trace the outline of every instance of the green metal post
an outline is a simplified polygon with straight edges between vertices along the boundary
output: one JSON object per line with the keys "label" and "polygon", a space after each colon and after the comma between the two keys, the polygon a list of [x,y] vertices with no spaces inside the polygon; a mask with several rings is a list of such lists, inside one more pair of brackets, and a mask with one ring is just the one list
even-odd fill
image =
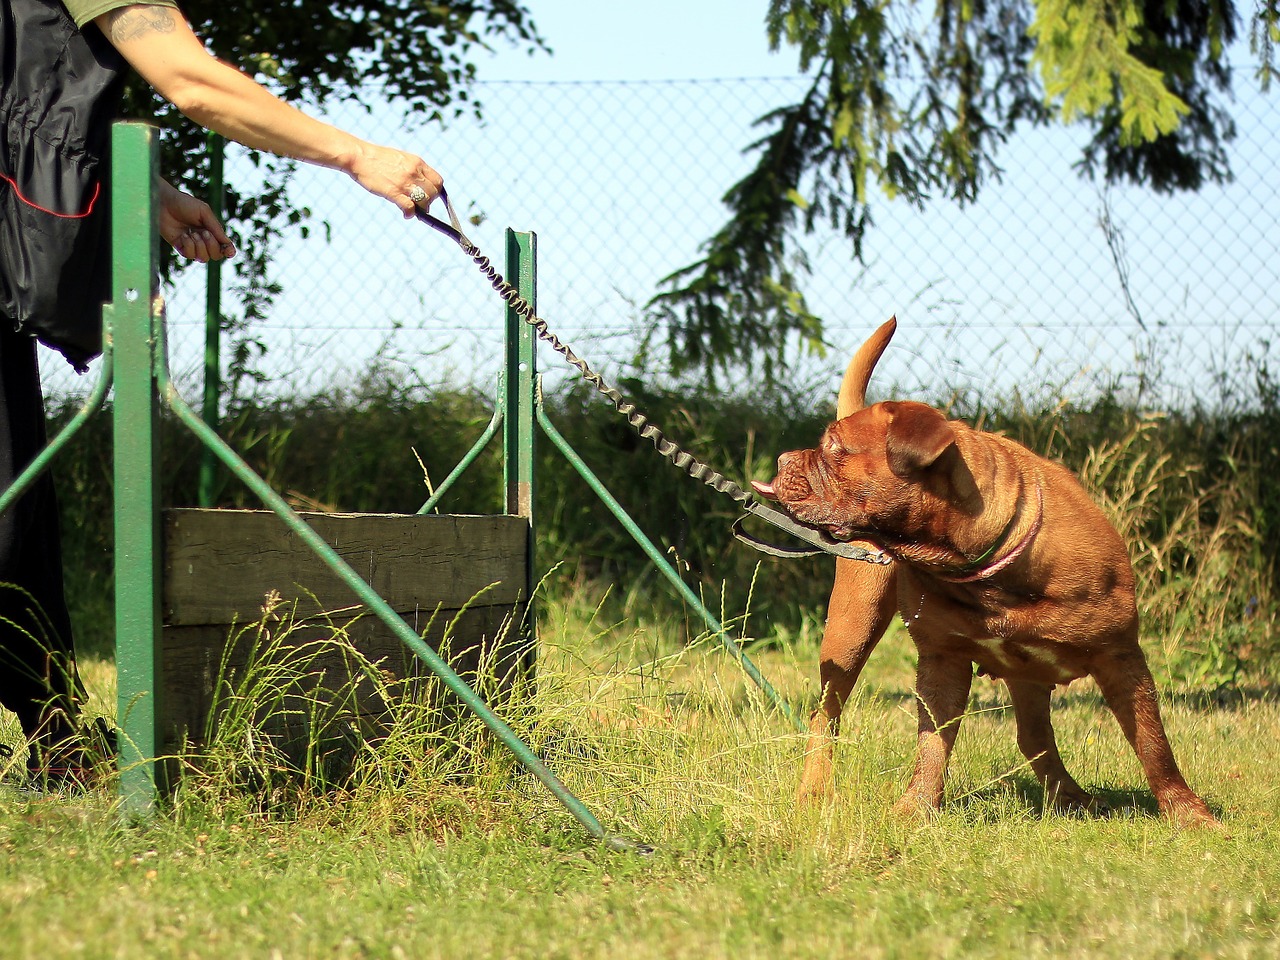
{"label": "green metal post", "polygon": [[[208,262],[206,280],[206,339],[204,365],[204,385],[202,415],[203,421],[216,431],[219,423],[219,399],[221,391],[220,368],[221,297],[222,261],[215,260]],[[220,135],[210,132],[207,140],[210,153],[210,171],[208,189],[208,202],[215,216],[221,221],[224,215],[224,182],[223,175],[225,140]],[[202,507],[212,507],[216,498],[217,458],[209,448],[203,448],[197,500]]]}
{"label": "green metal post", "polygon": [[[527,517],[533,527],[534,390],[536,375],[535,331],[518,312],[508,307],[506,313],[504,452],[505,509],[508,514]],[[520,296],[536,310],[536,234],[506,230],[507,273],[516,277],[516,286]]]}
{"label": "green metal post", "polygon": [[118,676],[121,788],[126,810],[146,813],[155,801],[160,640],[158,457],[158,407],[153,358],[156,344],[153,321],[157,271],[158,235],[154,188],[157,171],[157,133],[151,125],[120,122],[113,127],[112,236],[114,262],[113,301],[103,309],[113,331],[115,371],[114,434],[114,490],[116,613],[116,660]]}
{"label": "green metal post", "polygon": [[[505,513],[526,518],[528,522],[526,562],[527,575],[524,596],[529,605],[523,629],[524,639],[528,641],[526,666],[533,667],[533,618],[532,599],[535,582],[534,451],[535,433],[536,333],[517,311],[508,306],[506,310],[503,433]],[[537,289],[536,266],[537,248],[536,233],[506,230],[507,275],[515,278],[518,294],[536,311]]]}

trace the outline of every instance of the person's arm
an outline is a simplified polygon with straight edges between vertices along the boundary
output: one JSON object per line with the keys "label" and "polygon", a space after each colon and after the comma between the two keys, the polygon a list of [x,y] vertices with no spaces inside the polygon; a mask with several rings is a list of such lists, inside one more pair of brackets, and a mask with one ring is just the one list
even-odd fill
{"label": "person's arm", "polygon": [[375,145],[310,117],[279,99],[249,77],[209,54],[177,9],[161,6],[135,3],[100,15],[94,22],[131,65],[161,95],[196,123],[249,147],[344,171],[369,191],[396,204],[407,218],[414,216],[415,204],[408,198],[411,187],[418,186],[426,192],[426,205],[438,195],[443,183],[441,176],[419,157],[392,148]]}

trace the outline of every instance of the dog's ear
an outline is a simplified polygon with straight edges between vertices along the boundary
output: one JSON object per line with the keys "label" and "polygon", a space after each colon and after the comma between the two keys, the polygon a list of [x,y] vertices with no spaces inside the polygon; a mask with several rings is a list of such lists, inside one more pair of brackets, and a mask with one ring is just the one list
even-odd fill
{"label": "dog's ear", "polygon": [[890,415],[886,438],[887,465],[896,476],[907,478],[920,473],[938,460],[955,442],[953,430],[943,414],[932,407],[913,402],[885,403]]}

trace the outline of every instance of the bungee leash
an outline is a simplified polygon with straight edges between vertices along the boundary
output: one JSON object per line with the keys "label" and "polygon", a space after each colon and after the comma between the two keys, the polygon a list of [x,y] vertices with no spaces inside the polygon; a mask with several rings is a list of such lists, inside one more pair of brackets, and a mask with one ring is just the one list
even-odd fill
{"label": "bungee leash", "polygon": [[822,553],[878,564],[888,564],[893,560],[883,552],[855,543],[837,540],[824,531],[800,523],[784,513],[753,499],[749,492],[708,465],[698,460],[669,438],[615,388],[610,385],[566,344],[562,343],[512,285],[505,280],[491,262],[465,234],[446,192],[442,187],[438,196],[445,206],[449,222],[437,218],[416,204],[416,217],[457,244],[473,261],[494,289],[535,331],[536,335],[575,369],[587,383],[608,400],[638,436],[651,442],[660,456],[685,473],[738,503],[741,509],[785,531],[792,536],[810,545],[809,549],[769,543],[745,531],[742,526],[745,516],[734,521],[731,530],[737,539],[768,555],[790,558],[812,556]]}

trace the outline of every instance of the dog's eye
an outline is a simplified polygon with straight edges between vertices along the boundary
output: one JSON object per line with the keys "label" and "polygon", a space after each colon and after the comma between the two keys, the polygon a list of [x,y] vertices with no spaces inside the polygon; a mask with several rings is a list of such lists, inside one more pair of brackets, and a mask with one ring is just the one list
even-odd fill
{"label": "dog's eye", "polygon": [[834,431],[829,431],[824,435],[821,446],[823,454],[829,457],[839,456],[845,453],[846,449]]}

